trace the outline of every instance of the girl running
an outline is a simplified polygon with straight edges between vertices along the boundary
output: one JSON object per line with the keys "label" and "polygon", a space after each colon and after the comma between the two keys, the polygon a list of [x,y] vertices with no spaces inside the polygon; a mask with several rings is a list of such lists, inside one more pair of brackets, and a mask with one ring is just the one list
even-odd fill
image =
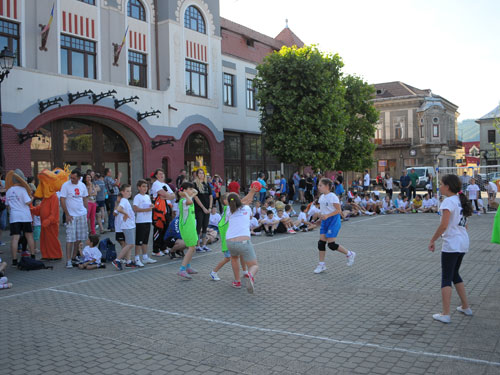
{"label": "girl running", "polygon": [[313,273],[319,274],[326,270],[325,261],[326,244],[332,250],[336,250],[346,255],[347,257],[347,265],[352,267],[356,254],[356,253],[348,250],[335,242],[341,227],[341,209],[338,197],[333,193],[331,192],[333,181],[327,178],[322,178],[318,186],[319,193],[321,194],[319,201],[321,218],[320,239],[318,242],[319,258],[319,263]]}
{"label": "girl running", "polygon": [[188,249],[184,257],[177,275],[187,279],[192,279],[191,275],[198,272],[191,268],[190,262],[195,251],[195,248],[198,243],[198,238],[195,215],[195,210],[193,202],[193,198],[198,194],[197,190],[194,188],[194,184],[189,182],[183,182],[177,193],[178,197],[179,217],[179,228],[182,239]]}
{"label": "girl running", "polygon": [[254,278],[258,270],[258,265],[254,249],[250,240],[250,220],[252,212],[248,204],[252,203],[255,193],[259,192],[261,188],[260,184],[252,184],[251,188],[247,196],[242,199],[235,193],[230,193],[227,197],[230,209],[229,212],[229,224],[226,236],[227,245],[231,255],[231,262],[235,279],[233,284],[242,286],[239,273],[239,257],[243,256],[245,262],[248,270],[248,278],[246,278],[246,288],[249,293],[254,293]]}
{"label": "girl running", "polygon": [[440,188],[441,193],[446,197],[441,204],[439,209],[441,212],[441,222],[429,244],[429,250],[434,252],[435,248],[435,241],[442,236],[442,249],[441,256],[442,278],[441,288],[442,300],[442,313],[434,314],[432,318],[444,323],[450,323],[450,307],[452,291],[451,284],[453,283],[462,303],[456,310],[468,316],[472,316],[472,311],[469,306],[463,281],[459,274],[459,269],[465,254],[468,250],[469,246],[469,239],[466,228],[467,226],[467,217],[472,216],[472,206],[468,199],[461,191],[462,184],[457,176],[449,174],[442,177]]}

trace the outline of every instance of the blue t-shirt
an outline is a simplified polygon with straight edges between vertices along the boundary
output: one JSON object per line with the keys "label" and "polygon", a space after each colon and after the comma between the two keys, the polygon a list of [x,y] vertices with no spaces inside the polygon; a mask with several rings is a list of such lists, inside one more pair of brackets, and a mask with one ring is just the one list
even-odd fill
{"label": "blue t-shirt", "polygon": [[260,193],[265,193],[267,191],[266,187],[267,185],[265,181],[263,179],[259,178],[258,178],[257,182],[261,183],[262,187],[260,191]]}
{"label": "blue t-shirt", "polygon": [[283,177],[281,180],[280,185],[280,189],[281,193],[286,193],[287,191],[287,182],[285,178]]}
{"label": "blue t-shirt", "polygon": [[180,233],[179,226],[179,217],[176,217],[170,224],[164,236],[164,240],[165,239],[172,237],[176,239],[180,239],[182,238]]}

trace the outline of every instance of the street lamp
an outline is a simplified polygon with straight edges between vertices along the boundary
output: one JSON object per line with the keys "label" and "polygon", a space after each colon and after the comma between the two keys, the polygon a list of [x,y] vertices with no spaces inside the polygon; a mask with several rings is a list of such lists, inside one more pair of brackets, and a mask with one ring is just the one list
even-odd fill
{"label": "street lamp", "polygon": [[3,145],[2,132],[3,128],[2,124],[2,117],[1,94],[1,84],[3,81],[9,74],[14,64],[15,57],[16,57],[14,53],[8,49],[7,45],[0,53],[0,161],[2,169],[5,166],[4,161],[4,156]]}

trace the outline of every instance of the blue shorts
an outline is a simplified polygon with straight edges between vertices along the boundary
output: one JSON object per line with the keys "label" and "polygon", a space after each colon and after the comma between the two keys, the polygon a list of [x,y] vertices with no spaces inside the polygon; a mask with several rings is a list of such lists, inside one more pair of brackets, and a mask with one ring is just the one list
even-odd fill
{"label": "blue shorts", "polygon": [[327,239],[328,238],[336,238],[341,228],[341,221],[340,214],[337,214],[337,215],[330,217],[326,220],[321,221],[320,233],[321,235],[325,235]]}

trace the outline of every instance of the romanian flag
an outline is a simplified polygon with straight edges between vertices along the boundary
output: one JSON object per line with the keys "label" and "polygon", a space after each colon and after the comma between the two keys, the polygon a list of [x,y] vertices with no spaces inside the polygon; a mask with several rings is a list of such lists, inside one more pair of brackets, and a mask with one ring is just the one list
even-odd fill
{"label": "romanian flag", "polygon": [[119,55],[122,49],[126,42],[127,35],[129,27],[127,25],[127,28],[124,35],[122,42],[117,51],[117,55]]}
{"label": "romanian flag", "polygon": [[50,18],[48,23],[43,29],[41,32],[41,34],[48,33],[49,30],[52,22],[53,21],[53,17],[54,9],[55,4],[54,3],[51,12]]}

